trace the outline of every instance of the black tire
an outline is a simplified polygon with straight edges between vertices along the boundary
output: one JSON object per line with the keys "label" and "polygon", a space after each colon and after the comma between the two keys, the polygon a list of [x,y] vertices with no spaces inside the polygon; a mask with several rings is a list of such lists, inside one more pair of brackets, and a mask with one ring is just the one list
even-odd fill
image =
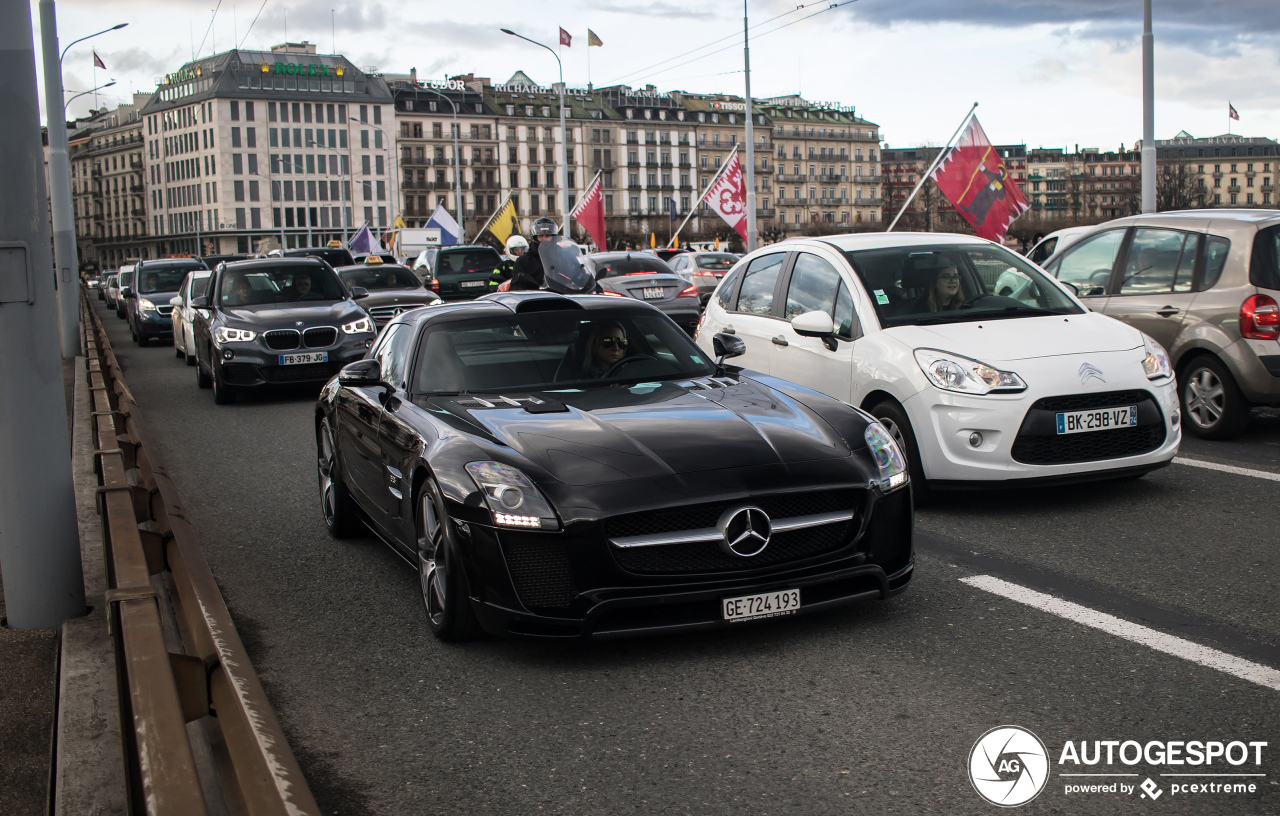
{"label": "black tire", "polygon": [[199,361],[197,359],[196,368],[196,377],[198,388],[203,389],[209,389],[212,385],[212,378],[204,372],[203,367],[199,365]]}
{"label": "black tire", "polygon": [[932,492],[924,473],[922,463],[913,429],[903,409],[895,400],[885,400],[872,407],[869,412],[884,425],[906,455],[911,479],[913,499],[916,506],[923,506],[932,499]]}
{"label": "black tire", "polygon": [[139,347],[148,347],[151,338],[139,331],[140,332],[135,332],[135,339]]}
{"label": "black tire", "polygon": [[176,337],[173,343],[175,351],[175,358],[182,359],[186,357],[186,355],[183,349],[176,344]]}
{"label": "black tire", "polygon": [[322,512],[326,527],[332,537],[340,539],[351,537],[359,533],[361,528],[354,502],[341,478],[332,431],[327,419],[322,421],[317,434],[317,469]]}
{"label": "black tire", "polygon": [[1216,357],[1203,355],[1193,359],[1183,366],[1178,379],[1179,398],[1183,427],[1192,434],[1203,439],[1218,440],[1232,438],[1242,433],[1247,427],[1250,407],[1226,366]]}
{"label": "black tire", "polygon": [[220,372],[217,365],[215,363],[211,377],[212,383],[213,395],[215,404],[223,405],[235,403],[236,393],[226,385]]}
{"label": "black tire", "polygon": [[441,494],[433,481],[429,478],[422,486],[417,505],[418,553],[420,588],[429,626],[438,639],[450,642],[460,642],[476,638],[484,633],[471,606],[465,573],[458,562],[457,532],[454,524],[447,514]]}

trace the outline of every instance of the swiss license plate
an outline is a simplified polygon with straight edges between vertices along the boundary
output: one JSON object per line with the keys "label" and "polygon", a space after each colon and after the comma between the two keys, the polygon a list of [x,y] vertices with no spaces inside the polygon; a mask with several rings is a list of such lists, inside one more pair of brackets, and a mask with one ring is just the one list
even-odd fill
{"label": "swiss license plate", "polygon": [[278,356],[280,365],[294,365],[312,363],[328,362],[328,357],[327,352],[311,352],[309,353],[283,354]]}
{"label": "swiss license plate", "polygon": [[1137,421],[1137,406],[1120,407],[1061,413],[1056,413],[1056,432],[1060,435],[1122,428],[1135,426]]}
{"label": "swiss license plate", "polygon": [[660,299],[664,296],[663,287],[645,287],[643,290],[643,295],[644,299]]}
{"label": "swiss license plate", "polygon": [[774,592],[723,599],[722,604],[723,619],[732,622],[794,614],[800,608],[800,594],[797,588]]}
{"label": "swiss license plate", "polygon": [[467,288],[483,287],[487,285],[487,281],[481,281],[463,281],[459,283],[460,287]]}

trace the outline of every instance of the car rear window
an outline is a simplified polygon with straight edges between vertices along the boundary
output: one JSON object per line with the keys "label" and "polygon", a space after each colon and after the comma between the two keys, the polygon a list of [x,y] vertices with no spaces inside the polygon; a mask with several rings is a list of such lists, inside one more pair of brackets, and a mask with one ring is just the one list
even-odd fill
{"label": "car rear window", "polygon": [[496,269],[501,262],[501,258],[496,251],[486,248],[473,248],[462,250],[443,250],[439,253],[435,266],[435,272],[436,276],[489,273]]}
{"label": "car rear window", "polygon": [[347,249],[337,248],[308,248],[299,250],[286,250],[285,257],[314,257],[322,259],[332,267],[347,266],[354,263],[351,253]]}
{"label": "car rear window", "polygon": [[708,254],[700,254],[696,256],[695,261],[699,267],[707,269],[722,269],[727,270],[737,261],[737,257],[730,254],[718,253],[712,253]]}
{"label": "car rear window", "polygon": [[[1280,290],[1280,224],[1259,231],[1255,238],[1250,268],[1250,283],[1255,286],[1273,290]],[[1206,262],[1206,289],[1208,276],[1208,266]]]}
{"label": "car rear window", "polygon": [[656,257],[641,257],[633,256],[610,260],[596,261],[594,265],[597,279],[634,274],[672,273],[671,267]]}

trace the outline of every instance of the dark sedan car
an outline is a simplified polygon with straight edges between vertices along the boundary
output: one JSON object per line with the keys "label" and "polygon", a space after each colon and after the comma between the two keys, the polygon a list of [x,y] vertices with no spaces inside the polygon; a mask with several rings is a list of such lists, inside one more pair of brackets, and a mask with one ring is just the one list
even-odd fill
{"label": "dark sedan car", "polygon": [[173,330],[171,315],[172,307],[171,302],[186,275],[193,270],[203,270],[207,268],[202,260],[191,258],[175,258],[140,261],[136,266],[133,275],[134,283],[125,296],[126,319],[130,327],[132,339],[140,346],[147,346],[152,338],[172,340]]}
{"label": "dark sedan car", "polygon": [[502,258],[492,247],[477,245],[473,246],[449,246],[441,248],[434,262],[432,287],[445,300],[472,298],[485,294],[488,290],[491,275],[501,263]]}
{"label": "dark sedan car", "polygon": [[695,332],[700,315],[700,304],[696,288],[673,272],[665,262],[650,253],[594,253],[582,258],[583,264],[597,278],[597,282],[606,293],[639,299],[658,307],[689,333]]}
{"label": "dark sedan car", "polygon": [[233,402],[237,392],[282,383],[325,382],[343,365],[363,357],[373,342],[375,331],[371,318],[355,301],[368,295],[361,287],[348,291],[329,265],[315,258],[273,258],[220,265],[207,282],[204,293],[191,300],[198,386],[213,389],[216,404]]}
{"label": "dark sedan car", "polygon": [[462,639],[480,632],[550,639],[597,638],[720,627],[751,620],[827,609],[862,599],[888,597],[906,587],[914,567],[911,498],[904,458],[883,426],[854,407],[781,380],[723,365],[724,356],[744,353],[740,339],[721,333],[713,362],[662,312],[630,299],[523,292],[407,313],[391,321],[366,359],[346,367],[321,393],[315,416],[321,504],[326,524],[336,537],[353,533],[361,519],[417,567],[429,625],[443,639]]}
{"label": "dark sedan car", "polygon": [[441,298],[426,287],[420,278],[403,265],[367,264],[342,267],[335,270],[347,288],[360,287],[368,291],[369,296],[360,304],[374,321],[379,330],[396,316],[409,310],[441,304]]}

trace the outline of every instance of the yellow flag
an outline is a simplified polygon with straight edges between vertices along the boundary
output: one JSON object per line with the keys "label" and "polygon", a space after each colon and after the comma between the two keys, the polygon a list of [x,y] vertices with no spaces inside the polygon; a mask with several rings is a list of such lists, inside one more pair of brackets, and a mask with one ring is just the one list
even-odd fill
{"label": "yellow flag", "polygon": [[679,241],[678,236],[674,236],[673,239],[673,248],[679,248]]}
{"label": "yellow flag", "polygon": [[504,246],[511,235],[519,232],[518,218],[513,196],[508,198],[502,206],[493,214],[486,229]]}
{"label": "yellow flag", "polygon": [[650,243],[651,248],[656,248],[656,233],[651,232]]}
{"label": "yellow flag", "polygon": [[406,225],[401,216],[397,215],[393,224],[394,229],[405,229]]}

